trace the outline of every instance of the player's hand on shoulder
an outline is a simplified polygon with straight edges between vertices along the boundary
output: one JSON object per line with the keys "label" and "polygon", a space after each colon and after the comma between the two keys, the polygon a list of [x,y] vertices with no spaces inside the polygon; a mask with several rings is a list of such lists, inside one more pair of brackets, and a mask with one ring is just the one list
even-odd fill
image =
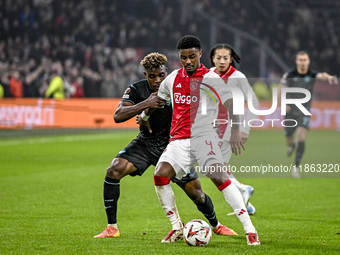
{"label": "player's hand on shoulder", "polygon": [[157,95],[157,92],[155,92],[151,94],[148,99],[146,99],[148,103],[148,107],[153,108],[164,108],[164,107],[166,103],[166,101]]}

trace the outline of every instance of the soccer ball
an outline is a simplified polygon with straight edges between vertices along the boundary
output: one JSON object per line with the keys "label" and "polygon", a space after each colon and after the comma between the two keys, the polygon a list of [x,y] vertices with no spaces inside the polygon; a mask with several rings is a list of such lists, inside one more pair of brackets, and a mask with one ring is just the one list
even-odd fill
{"label": "soccer ball", "polygon": [[198,219],[196,219],[189,221],[185,226],[183,231],[183,235],[184,239],[188,245],[193,246],[203,246],[207,245],[210,241],[211,240],[212,232],[210,227],[209,224],[202,220]]}

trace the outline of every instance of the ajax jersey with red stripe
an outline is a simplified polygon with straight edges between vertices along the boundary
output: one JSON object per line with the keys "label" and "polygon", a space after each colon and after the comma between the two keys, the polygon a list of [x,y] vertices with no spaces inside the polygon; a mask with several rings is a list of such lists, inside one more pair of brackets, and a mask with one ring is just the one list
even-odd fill
{"label": "ajax jersey with red stripe", "polygon": [[172,119],[172,123],[170,135],[171,136],[170,140],[182,139],[217,134],[213,127],[213,121],[217,118],[219,105],[224,104],[227,100],[232,98],[232,95],[225,85],[224,81],[215,73],[207,68],[202,64],[201,67],[196,69],[193,75],[190,76],[186,73],[184,68],[174,70],[162,83],[157,94],[164,99],[172,102],[173,112]]}

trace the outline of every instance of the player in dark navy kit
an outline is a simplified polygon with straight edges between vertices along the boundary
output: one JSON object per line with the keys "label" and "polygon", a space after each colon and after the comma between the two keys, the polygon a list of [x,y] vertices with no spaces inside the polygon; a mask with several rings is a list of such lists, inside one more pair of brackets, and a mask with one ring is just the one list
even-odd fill
{"label": "player in dark navy kit", "polygon": [[[117,225],[117,204],[120,194],[120,180],[127,175],[136,176],[140,176],[147,170],[150,165],[156,165],[161,155],[169,142],[172,116],[172,108],[170,104],[156,95],[161,82],[163,81],[167,74],[167,69],[165,65],[167,59],[164,55],[157,53],[150,53],[141,61],[141,65],[144,66],[146,79],[133,83],[127,88],[117,109],[114,116],[115,122],[123,122],[139,114],[144,110],[155,110],[149,119],[143,122],[137,117],[138,122],[141,122],[139,135],[116,156],[107,170],[106,177],[104,183],[104,201],[108,222],[107,228],[94,238],[119,237],[120,235]],[[202,191],[200,182],[196,172],[193,168],[189,174],[180,180],[173,179],[173,182],[180,186],[193,201],[197,206],[198,210],[202,212],[207,218],[212,226],[215,233],[223,235],[237,235],[234,231],[219,223],[216,216],[212,202],[209,196]]]}
{"label": "player in dark navy kit", "polygon": [[[287,121],[284,123],[288,126],[295,126],[293,127],[285,127],[286,145],[288,146],[286,155],[291,156],[296,148],[296,155],[294,168],[291,175],[295,178],[299,178],[300,176],[298,169],[305,150],[305,142],[310,123],[310,116],[303,113],[301,111],[296,105],[292,104],[293,105],[287,105],[287,113],[284,119],[292,119],[296,121]],[[306,88],[312,94],[314,85],[316,80],[327,80],[331,84],[337,84],[338,82],[337,77],[324,72],[317,72],[309,69],[310,61],[308,54],[304,51],[299,51],[296,56],[296,68],[289,72],[285,73],[280,82],[280,89],[284,87]],[[305,97],[302,93],[287,93],[287,98],[294,99]],[[311,107],[311,99],[302,105],[309,111]],[[279,92],[279,100],[281,94]]]}

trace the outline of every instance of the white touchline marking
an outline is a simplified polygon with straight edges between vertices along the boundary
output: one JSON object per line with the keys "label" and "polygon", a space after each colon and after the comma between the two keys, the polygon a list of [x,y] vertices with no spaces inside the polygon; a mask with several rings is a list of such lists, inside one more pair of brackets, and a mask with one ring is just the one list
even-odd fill
{"label": "white touchline marking", "polygon": [[[51,143],[62,142],[84,141],[95,140],[99,140],[111,138],[114,139],[115,135],[115,133],[110,133],[112,134],[99,134],[95,135],[91,134],[87,135],[83,135],[63,136],[47,137],[27,138],[12,140],[7,140],[0,141],[0,146],[24,145],[37,144]],[[131,133],[129,134],[119,134],[119,137],[127,136],[130,137]]]}

